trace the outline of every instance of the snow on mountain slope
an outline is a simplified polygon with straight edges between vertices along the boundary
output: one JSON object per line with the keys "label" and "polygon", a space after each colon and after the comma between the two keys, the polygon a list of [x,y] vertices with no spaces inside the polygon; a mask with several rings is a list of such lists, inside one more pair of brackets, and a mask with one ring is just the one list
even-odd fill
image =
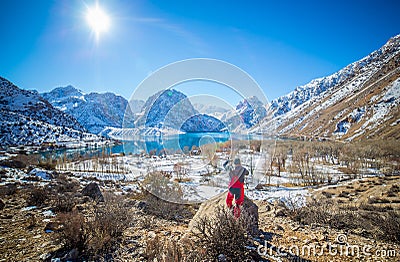
{"label": "snow on mountain slope", "polygon": [[84,131],[84,128],[71,116],[62,112],[62,111],[56,109],[38,94],[34,92],[20,89],[9,81],[4,78],[0,77],[0,110],[8,111],[12,111],[30,118],[48,123],[50,124],[68,127],[75,129],[79,131]]}
{"label": "snow on mountain slope", "polygon": [[181,130],[187,132],[217,132],[221,131],[225,129],[225,125],[215,117],[204,114],[198,114],[191,117],[184,122],[181,127]]}
{"label": "snow on mountain slope", "polygon": [[297,107],[314,97],[315,97],[329,89],[337,86],[342,85],[358,76],[358,81],[355,82],[353,86],[361,84],[363,81],[372,75],[381,67],[384,60],[389,59],[392,54],[398,51],[399,45],[398,47],[399,35],[389,40],[389,42],[379,49],[364,58],[349,65],[335,73],[329,76],[316,79],[305,85],[297,87],[294,91],[271,102],[271,108],[274,112],[275,116],[281,115]]}
{"label": "snow on mountain slope", "polygon": [[74,116],[82,126],[92,133],[97,134],[107,127],[122,127],[122,123],[126,112],[127,116],[125,119],[132,127],[134,120],[134,113],[138,112],[143,105],[143,101],[139,101],[135,100],[130,107],[127,108],[128,104],[127,99],[112,93],[102,93],[104,94],[92,93],[86,94],[79,90],[71,86],[65,87],[58,87],[47,93],[43,93],[42,96],[50,102],[54,106]]}
{"label": "snow on mountain slope", "polygon": [[24,90],[20,89],[5,78],[0,77],[0,143],[2,146],[15,145],[39,145],[45,142],[60,143],[84,140],[95,140],[99,137],[84,133],[85,129],[79,124],[75,118],[53,107],[49,102],[44,99],[36,92]]}
{"label": "snow on mountain slope", "polygon": [[216,117],[217,119],[221,118],[223,114],[229,111],[228,109],[211,104],[207,104],[195,103],[193,105],[196,110],[200,113],[202,114],[206,114],[210,116]]}
{"label": "snow on mountain slope", "polygon": [[229,130],[240,133],[258,124],[263,119],[267,116],[267,111],[262,102],[261,102],[257,97],[253,96],[240,101],[234,110],[231,110],[223,114],[220,119],[228,126]]}
{"label": "snow on mountain slope", "polygon": [[[316,137],[325,137],[350,140],[382,136],[399,138],[397,121],[399,114],[398,100],[395,95],[398,91],[398,79],[400,75],[400,35],[392,38],[381,48],[362,59],[350,65],[330,76],[313,80],[308,84],[297,88],[289,94],[271,102],[270,110],[275,117],[271,120],[265,121],[258,127],[252,130],[259,132],[267,129],[273,125],[277,127],[277,135],[293,137],[297,136]],[[389,89],[392,95],[390,99],[385,98]]]}
{"label": "snow on mountain slope", "polygon": [[174,130],[188,132],[212,132],[221,131],[225,126],[217,119],[211,116],[199,113],[193,106],[187,96],[180,92],[173,89],[167,89],[159,92],[148,98],[144,106],[135,123],[136,127],[146,127],[150,130],[158,129],[160,130],[169,128]]}
{"label": "snow on mountain slope", "polygon": [[79,131],[69,127],[53,125],[46,122],[40,121],[12,111],[8,111],[0,110],[0,142],[1,146],[30,145],[41,145],[44,143],[50,143],[62,146],[67,146],[72,145],[80,147],[81,146],[85,146],[87,142],[100,141],[99,137],[93,134]]}

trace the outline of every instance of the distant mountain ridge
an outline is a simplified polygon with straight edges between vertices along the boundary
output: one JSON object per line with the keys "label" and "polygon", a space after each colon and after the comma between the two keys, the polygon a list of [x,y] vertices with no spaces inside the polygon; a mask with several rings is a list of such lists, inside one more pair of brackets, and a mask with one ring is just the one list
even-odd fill
{"label": "distant mountain ridge", "polygon": [[55,108],[46,100],[41,97],[37,92],[25,90],[19,88],[5,78],[0,77],[0,142],[2,146],[6,145],[39,145],[46,142],[51,143],[55,143],[73,141],[94,140],[99,138],[95,136],[87,133],[75,118]]}
{"label": "distant mountain ridge", "polygon": [[75,117],[82,126],[92,133],[97,134],[101,132],[106,127],[121,127],[124,119],[133,126],[134,118],[134,114],[138,112],[130,109],[132,108],[136,110],[142,107],[144,101],[135,101],[133,106],[128,107],[128,101],[123,97],[110,92],[100,94],[94,92],[86,94],[72,86],[67,86],[65,87],[58,87],[49,92],[43,93],[41,95],[57,108]]}

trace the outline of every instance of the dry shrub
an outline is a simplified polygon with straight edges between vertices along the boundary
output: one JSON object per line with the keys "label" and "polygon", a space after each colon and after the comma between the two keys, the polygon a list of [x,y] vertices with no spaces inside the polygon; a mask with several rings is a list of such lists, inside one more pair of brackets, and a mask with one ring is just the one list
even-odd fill
{"label": "dry shrub", "polygon": [[77,180],[68,178],[66,174],[58,174],[57,178],[51,182],[50,187],[52,191],[52,200],[55,212],[71,212],[72,210],[78,202],[79,199],[77,199],[76,194],[79,188],[79,183]]}
{"label": "dry shrub", "polygon": [[17,191],[17,183],[8,183],[4,185],[1,185],[0,188],[0,196],[10,196],[14,195]]}
{"label": "dry shrub", "polygon": [[229,261],[244,261],[250,258],[250,253],[246,246],[249,242],[248,223],[249,216],[243,212],[238,220],[232,214],[232,212],[223,206],[219,206],[216,210],[215,215],[211,217],[202,217],[195,222],[193,232],[195,235],[198,243],[197,246],[200,247],[199,253],[204,254],[204,259],[208,261],[213,261],[217,260],[218,256],[222,255]]}
{"label": "dry shrub", "polygon": [[146,242],[145,254],[147,261],[178,262],[188,262],[205,261],[204,253],[200,253],[193,245],[193,241],[191,239],[184,237],[178,241],[167,237],[161,237],[157,234],[155,237],[147,239]]}
{"label": "dry shrub", "polygon": [[49,197],[49,193],[47,189],[43,188],[33,187],[35,188],[32,188],[27,197],[26,202],[28,206],[42,206],[45,204]]}
{"label": "dry shrub", "polygon": [[87,243],[90,236],[89,231],[88,223],[86,223],[84,216],[80,213],[76,211],[73,212],[60,214],[58,216],[59,221],[62,225],[62,229],[59,233],[60,240],[64,245],[65,249],[71,249],[75,248],[82,252],[87,249]]}
{"label": "dry shrub", "polygon": [[165,176],[160,172],[154,172],[148,174],[145,178],[142,184],[143,189],[153,195],[158,197],[158,198],[166,200],[170,202],[180,203],[182,202],[183,194],[182,190],[179,184],[174,182],[170,181],[170,179]]}
{"label": "dry shrub", "polygon": [[189,218],[193,216],[189,205],[181,204],[183,201],[183,193],[181,188],[179,184],[171,181],[162,174],[158,172],[154,172],[147,175],[142,185],[144,194],[144,200],[146,203],[144,210],[146,213],[154,215],[165,219],[174,220],[181,220],[185,218]]}
{"label": "dry shrub", "polygon": [[110,194],[108,194],[104,203],[96,205],[93,212],[90,216],[86,216],[76,211],[59,215],[59,222],[63,225],[62,229],[59,233],[59,239],[62,244],[63,242],[65,250],[77,249],[81,257],[95,258],[98,259],[106,255],[114,250],[125,229],[131,225],[132,221],[132,217],[129,209],[124,203],[123,198]]}
{"label": "dry shrub", "polygon": [[66,192],[62,194],[58,194],[53,197],[54,209],[55,212],[64,213],[71,212],[76,205],[77,203],[77,201],[73,194],[69,193],[70,192]]}
{"label": "dry shrub", "polygon": [[394,210],[390,207],[376,207],[368,203],[359,206],[345,205],[341,205],[329,199],[322,199],[318,200],[313,199],[304,206],[296,208],[290,210],[289,214],[291,218],[301,223],[310,225],[315,224],[326,226],[341,230],[363,229],[367,234],[377,239],[387,241],[400,242],[400,211]]}
{"label": "dry shrub", "polygon": [[374,236],[377,238],[382,239],[388,241],[400,243],[400,211],[396,211],[390,210],[390,211],[383,213],[374,212],[370,219],[375,227]]}
{"label": "dry shrub", "polygon": [[71,179],[65,174],[58,174],[57,179],[56,177],[55,182],[53,185],[54,191],[58,193],[71,192],[75,193],[76,192],[77,192],[80,187],[79,181],[78,181],[75,179]]}
{"label": "dry shrub", "polygon": [[333,228],[340,229],[354,229],[360,227],[362,223],[362,219],[357,211],[349,206],[339,206],[336,202],[329,199],[319,200],[312,199],[311,201],[307,202],[307,205],[293,210],[290,212],[290,216],[295,220],[304,224],[312,225],[310,224],[328,225]]}

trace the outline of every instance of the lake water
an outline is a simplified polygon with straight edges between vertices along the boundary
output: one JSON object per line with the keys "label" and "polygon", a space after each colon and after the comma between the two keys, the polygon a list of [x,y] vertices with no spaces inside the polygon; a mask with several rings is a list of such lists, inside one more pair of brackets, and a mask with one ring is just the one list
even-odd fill
{"label": "lake water", "polygon": [[231,140],[250,140],[254,138],[247,135],[241,135],[226,133],[185,133],[185,134],[162,136],[158,137],[152,136],[141,137],[133,141],[126,141],[119,145],[114,146],[110,149],[112,153],[123,153],[128,154],[130,153],[135,154],[143,152],[153,152],[158,154],[164,150],[170,152],[186,152],[194,147],[199,147],[205,144],[222,143]]}
{"label": "lake water", "polygon": [[[259,139],[258,137],[251,135],[242,135],[222,132],[216,133],[188,133],[176,135],[160,136],[139,136],[135,139],[131,141],[124,141],[119,144],[104,148],[91,148],[69,149],[61,149],[51,153],[58,155],[63,155],[65,152],[68,155],[79,154],[83,155],[85,154],[94,155],[101,154],[104,149],[108,153],[119,154],[117,153],[134,154],[139,154],[144,152],[148,153],[152,152],[158,154],[164,150],[170,153],[180,152],[181,153],[192,149],[193,146],[198,147],[205,144],[222,143],[231,140],[246,140]],[[49,154],[51,152],[47,152],[42,154],[45,155]]]}

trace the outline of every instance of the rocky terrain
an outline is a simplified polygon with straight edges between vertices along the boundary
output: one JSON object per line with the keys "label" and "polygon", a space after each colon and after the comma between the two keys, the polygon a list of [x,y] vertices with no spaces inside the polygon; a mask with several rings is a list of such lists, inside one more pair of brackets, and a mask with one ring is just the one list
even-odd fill
{"label": "rocky terrain", "polygon": [[[238,257],[262,261],[292,261],[297,258],[306,261],[393,261],[400,259],[399,244],[400,176],[368,177],[310,189],[308,204],[304,206],[296,202],[296,198],[288,202],[246,199],[241,218],[236,221],[229,211],[224,211],[225,192],[201,204],[181,205],[164,201],[142,190],[145,181],[158,181],[151,186],[159,187],[165,179],[161,174],[156,174],[140,184],[136,181],[112,181],[81,177],[69,172],[59,172],[36,166],[33,158],[18,156],[12,162],[3,160],[1,169],[0,196],[1,215],[0,220],[0,261],[55,260],[85,260],[152,261],[201,261],[218,260],[234,260]],[[16,168],[17,160],[24,164]]]}

